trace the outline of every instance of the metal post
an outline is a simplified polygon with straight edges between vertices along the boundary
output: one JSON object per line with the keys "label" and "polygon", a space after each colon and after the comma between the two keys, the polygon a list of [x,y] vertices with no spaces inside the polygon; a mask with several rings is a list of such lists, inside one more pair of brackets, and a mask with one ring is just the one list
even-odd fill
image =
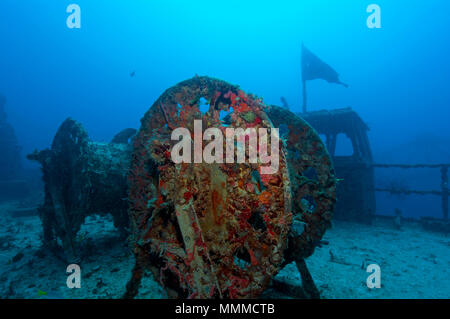
{"label": "metal post", "polygon": [[448,189],[448,168],[447,166],[443,166],[442,168],[441,166],[441,179],[442,199],[442,203],[443,217],[446,221],[448,219],[449,203],[448,198],[449,194]]}
{"label": "metal post", "polygon": [[306,85],[306,81],[304,80],[302,81],[303,87],[303,113],[306,113],[307,111],[307,98]]}

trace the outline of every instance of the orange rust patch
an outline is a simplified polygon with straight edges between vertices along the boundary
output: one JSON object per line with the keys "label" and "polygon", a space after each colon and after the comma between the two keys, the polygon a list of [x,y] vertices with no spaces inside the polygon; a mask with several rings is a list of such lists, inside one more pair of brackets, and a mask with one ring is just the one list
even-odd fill
{"label": "orange rust patch", "polygon": [[218,211],[219,207],[222,207],[223,203],[223,201],[221,197],[217,191],[215,190],[213,190],[211,195],[212,197],[212,207],[214,218],[214,220],[216,224],[220,224],[221,220],[220,216],[217,216],[221,213],[219,212]]}
{"label": "orange rust patch", "polygon": [[269,205],[272,198],[272,196],[269,192],[265,191],[263,191],[259,196],[259,201],[265,205]]}

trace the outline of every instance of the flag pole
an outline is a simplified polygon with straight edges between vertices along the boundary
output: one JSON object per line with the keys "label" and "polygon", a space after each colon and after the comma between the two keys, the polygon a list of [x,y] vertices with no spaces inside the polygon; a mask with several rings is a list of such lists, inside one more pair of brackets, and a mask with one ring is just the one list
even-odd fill
{"label": "flag pole", "polygon": [[302,80],[303,92],[303,113],[306,113],[307,111],[307,98],[306,85],[306,81],[304,80]]}

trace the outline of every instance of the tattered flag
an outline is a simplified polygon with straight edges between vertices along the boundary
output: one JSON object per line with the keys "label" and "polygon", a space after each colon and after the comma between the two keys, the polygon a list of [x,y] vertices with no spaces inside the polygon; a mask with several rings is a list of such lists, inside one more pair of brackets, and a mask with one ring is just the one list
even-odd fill
{"label": "tattered flag", "polygon": [[318,79],[323,79],[330,83],[335,83],[343,85],[347,88],[349,86],[339,80],[339,74],[330,66],[319,58],[302,44],[302,75],[303,81]]}

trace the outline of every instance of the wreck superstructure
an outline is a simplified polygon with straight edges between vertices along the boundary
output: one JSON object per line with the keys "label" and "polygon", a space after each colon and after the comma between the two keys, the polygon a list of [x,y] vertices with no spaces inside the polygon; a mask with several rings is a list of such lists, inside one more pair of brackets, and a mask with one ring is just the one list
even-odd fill
{"label": "wreck superstructure", "polygon": [[[332,110],[325,110],[298,114],[302,117],[313,127],[314,127],[323,138],[329,152],[333,159],[336,175],[338,179],[337,190],[337,201],[334,213],[336,219],[356,221],[366,223],[370,223],[376,211],[373,159],[367,132],[369,128],[355,111],[350,108]],[[351,151],[344,154],[337,153],[337,143],[339,138],[349,138]]]}

